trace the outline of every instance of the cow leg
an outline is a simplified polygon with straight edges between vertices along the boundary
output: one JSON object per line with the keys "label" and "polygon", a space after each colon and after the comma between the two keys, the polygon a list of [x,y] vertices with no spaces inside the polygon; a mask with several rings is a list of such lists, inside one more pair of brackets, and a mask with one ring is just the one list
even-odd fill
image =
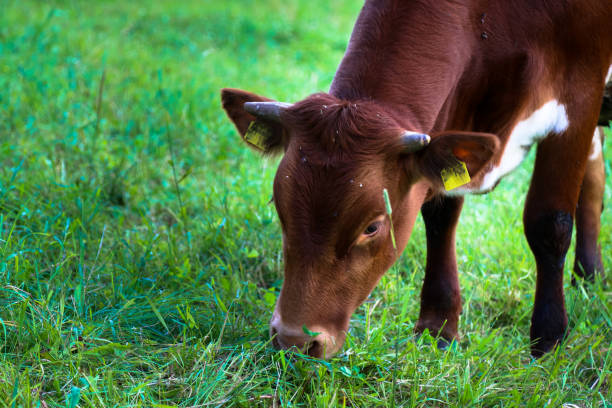
{"label": "cow leg", "polygon": [[532,317],[530,335],[532,343],[532,356],[538,357],[554,348],[563,337],[567,327],[567,317],[564,300],[563,281],[563,270],[565,258],[572,237],[573,220],[588,156],[590,143],[584,143],[584,139],[591,140],[581,136],[580,127],[576,126],[559,135],[553,134],[539,144],[537,152],[533,176],[527,197],[523,219],[526,238],[536,259],[537,273],[534,308]]}
{"label": "cow leg", "polygon": [[426,228],[427,246],[427,258],[425,276],[421,294],[421,306],[419,318],[415,329],[419,334],[428,328],[432,335],[438,334],[448,341],[458,338],[458,322],[461,309],[461,301],[457,270],[455,247],[455,231],[463,204],[463,197],[436,197],[423,205],[421,210]]}
{"label": "cow leg", "polygon": [[572,279],[572,284],[576,284],[576,278],[582,278],[592,282],[596,273],[603,273],[603,267],[600,248],[597,242],[600,229],[600,218],[603,208],[603,198],[605,186],[605,171],[602,148],[603,144],[603,129],[599,128],[595,132],[591,150],[584,177],[576,211],[576,254],[574,266],[574,275]]}

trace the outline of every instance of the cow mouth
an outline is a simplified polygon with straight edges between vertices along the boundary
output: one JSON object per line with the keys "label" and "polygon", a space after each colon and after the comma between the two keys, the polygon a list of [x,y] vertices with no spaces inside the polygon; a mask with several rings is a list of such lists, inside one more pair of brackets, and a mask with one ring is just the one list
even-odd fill
{"label": "cow mouth", "polygon": [[293,344],[287,344],[283,343],[276,329],[272,328],[270,330],[271,340],[273,347],[277,350],[283,350],[294,349],[294,350],[309,356],[319,358],[324,358],[325,349],[321,342],[315,339],[308,341],[301,346]]}

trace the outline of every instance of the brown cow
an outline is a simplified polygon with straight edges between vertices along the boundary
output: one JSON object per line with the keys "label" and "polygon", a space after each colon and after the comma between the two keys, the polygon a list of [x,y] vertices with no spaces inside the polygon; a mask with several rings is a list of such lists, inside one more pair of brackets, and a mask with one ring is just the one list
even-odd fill
{"label": "brown cow", "polygon": [[[424,219],[427,238],[427,259],[417,331],[429,330],[447,340],[458,338],[457,326],[461,307],[455,250],[455,230],[463,204],[463,194],[488,192],[523,160],[531,145],[538,143],[535,166],[524,212],[525,235],[537,262],[537,281],[531,329],[532,354],[538,356],[550,350],[563,338],[567,325],[563,288],[563,266],[575,219],[577,232],[575,276],[590,279],[603,268],[597,242],[604,185],[602,132],[596,131],[604,86],[612,74],[612,2],[597,0],[437,1],[367,0],[360,14],[347,50],[328,93],[316,94],[290,106],[240,90],[223,89],[222,105],[243,137],[252,123],[256,126],[245,138],[266,154],[285,153],[274,178],[273,197],[282,227],[285,279],[272,319],[270,332],[277,347],[297,346],[315,357],[330,357],[342,347],[350,316],[396,259],[382,195],[383,187],[390,192],[397,245],[403,250],[420,209]],[[447,192],[441,175],[464,162],[471,182]],[[605,105],[600,117],[612,114]],[[304,327],[320,334],[310,337]]]}

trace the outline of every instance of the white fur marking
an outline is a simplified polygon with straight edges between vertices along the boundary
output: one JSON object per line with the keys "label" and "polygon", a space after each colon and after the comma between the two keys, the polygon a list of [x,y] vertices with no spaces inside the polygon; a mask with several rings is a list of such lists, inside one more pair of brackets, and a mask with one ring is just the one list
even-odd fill
{"label": "white fur marking", "polygon": [[546,137],[549,133],[561,133],[568,128],[569,123],[565,107],[556,100],[551,100],[532,113],[529,117],[517,124],[513,130],[506,145],[499,165],[486,174],[481,185],[477,190],[480,191],[487,191],[493,188],[500,178],[506,175],[516,168],[524,159],[533,143],[541,140]]}
{"label": "white fur marking", "polygon": [[609,68],[608,72],[606,76],[605,83],[606,85],[611,79],[612,81],[612,64]]}
{"label": "white fur marking", "polygon": [[602,151],[602,147],[600,131],[599,128],[596,128],[594,134],[592,141],[592,144],[591,153],[589,156],[589,160],[592,161],[597,160],[600,155]]}

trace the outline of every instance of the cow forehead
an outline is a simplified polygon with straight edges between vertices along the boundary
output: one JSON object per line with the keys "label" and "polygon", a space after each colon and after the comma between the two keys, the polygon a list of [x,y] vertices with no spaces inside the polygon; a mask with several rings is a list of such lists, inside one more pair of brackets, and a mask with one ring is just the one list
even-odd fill
{"label": "cow forehead", "polygon": [[338,216],[333,211],[367,198],[374,190],[379,189],[383,182],[383,159],[363,161],[331,162],[327,158],[315,157],[312,151],[290,149],[280,163],[277,172],[274,182],[274,198],[277,203],[282,201],[302,203],[302,207],[316,215],[322,216],[326,215],[317,207],[323,207],[324,212],[329,212],[333,217]]}
{"label": "cow forehead", "polygon": [[[338,163],[334,164],[302,160],[301,151],[293,152],[288,151],[280,164],[274,182],[274,201],[288,240],[294,242],[304,250],[303,246],[320,247],[330,244],[338,245],[338,241],[354,234],[361,224],[385,209],[381,194],[383,181],[383,163],[369,162]],[[338,249],[342,250],[342,244]]]}

